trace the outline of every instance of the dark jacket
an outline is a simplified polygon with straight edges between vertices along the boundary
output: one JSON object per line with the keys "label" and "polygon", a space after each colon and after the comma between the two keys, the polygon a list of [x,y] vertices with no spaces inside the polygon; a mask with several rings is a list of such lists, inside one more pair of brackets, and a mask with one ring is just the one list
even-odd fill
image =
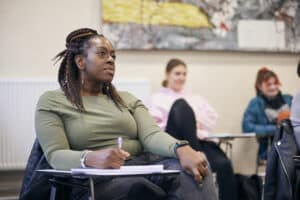
{"label": "dark jacket", "polygon": [[[273,136],[276,130],[276,125],[269,122],[267,117],[265,113],[265,102],[263,98],[259,95],[258,95],[249,102],[248,106],[245,111],[243,116],[242,127],[242,131],[245,133],[253,132],[257,134],[259,136]],[[259,140],[259,157],[266,160],[267,154],[268,143],[267,139],[261,138]],[[291,106],[292,96],[288,95],[282,95],[285,103]]]}
{"label": "dark jacket", "polygon": [[297,174],[294,159],[293,161],[293,156],[297,155],[299,150],[294,136],[294,132],[290,120],[284,120],[281,124],[280,128],[275,132],[274,140],[271,151],[268,156],[267,166],[266,173],[264,189],[264,200],[293,200],[299,197],[300,188],[296,185],[300,177],[297,178]]}
{"label": "dark jacket", "polygon": [[41,169],[50,169],[52,168],[47,161],[44,155],[39,143],[37,139],[36,139],[33,145],[27,164],[20,194],[20,200],[44,199],[49,199],[50,193],[50,189],[51,187],[48,181],[49,177],[37,172],[36,171],[36,170]]}

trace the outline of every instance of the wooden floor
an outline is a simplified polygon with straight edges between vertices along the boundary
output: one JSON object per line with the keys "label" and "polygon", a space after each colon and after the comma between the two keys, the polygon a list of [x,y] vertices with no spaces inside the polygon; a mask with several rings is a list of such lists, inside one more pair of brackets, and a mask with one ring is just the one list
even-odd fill
{"label": "wooden floor", "polygon": [[22,171],[0,171],[0,200],[12,200],[19,199],[19,194],[22,182],[24,172]]}

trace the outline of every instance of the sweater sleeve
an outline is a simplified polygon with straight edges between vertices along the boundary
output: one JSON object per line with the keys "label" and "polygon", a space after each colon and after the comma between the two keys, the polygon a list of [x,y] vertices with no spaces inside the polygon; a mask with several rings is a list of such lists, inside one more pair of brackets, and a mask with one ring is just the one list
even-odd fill
{"label": "sweater sleeve", "polygon": [[291,111],[291,116],[290,118],[292,122],[293,126],[298,127],[300,127],[300,91],[294,98],[292,102]]}
{"label": "sweater sleeve", "polygon": [[161,129],[165,129],[166,127],[167,122],[168,118],[168,112],[163,108],[162,103],[164,103],[164,99],[158,94],[154,94],[153,96],[152,94],[150,109],[149,107],[149,111],[151,115],[154,119],[157,124]]}
{"label": "sweater sleeve", "polygon": [[216,125],[218,115],[214,108],[209,104],[207,100],[199,96],[196,96],[192,98],[194,98],[194,102],[196,99],[196,103],[193,103],[196,105],[195,112],[196,117],[198,125],[202,131],[203,130],[204,130],[210,133],[212,132]]}
{"label": "sweater sleeve", "polygon": [[52,110],[53,106],[57,106],[53,100],[55,93],[47,92],[41,96],[38,102],[35,115],[35,126],[37,137],[39,141],[47,160],[52,167],[56,169],[61,169],[68,170],[72,168],[76,168],[80,167],[80,159],[84,151],[75,151],[70,149],[70,146],[65,132],[63,123],[58,113]]}
{"label": "sweater sleeve", "polygon": [[254,132],[255,133],[258,135],[272,135],[275,133],[276,129],[276,125],[270,124],[262,124],[257,120],[257,116],[255,115],[259,114],[255,111],[258,109],[257,106],[254,101],[251,101],[248,106],[243,116],[242,128],[244,133]]}
{"label": "sweater sleeve", "polygon": [[176,157],[174,150],[175,145],[178,140],[177,140],[165,132],[162,131],[160,127],[156,124],[154,120],[146,108],[141,101],[137,99],[129,93],[126,93],[126,97],[129,107],[137,125],[138,133],[139,140],[146,151],[149,151],[153,153],[168,157]]}

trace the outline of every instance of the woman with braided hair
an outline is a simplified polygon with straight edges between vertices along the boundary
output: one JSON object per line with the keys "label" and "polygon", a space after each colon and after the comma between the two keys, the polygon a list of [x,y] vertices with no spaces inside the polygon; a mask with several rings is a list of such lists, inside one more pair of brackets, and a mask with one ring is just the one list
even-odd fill
{"label": "woman with braided hair", "polygon": [[[119,168],[123,165],[158,164],[163,164],[166,169],[183,169],[179,176],[163,176],[154,178],[134,177],[121,177],[96,180],[95,191],[97,199],[132,199],[137,196],[141,199],[160,199],[164,198],[173,199],[216,199],[216,194],[210,171],[204,154],[193,150],[186,141],[177,140],[161,130],[156,124],[141,101],[127,92],[117,91],[112,84],[115,71],[115,51],[110,41],[93,29],[83,28],[72,32],[67,36],[66,43],[67,48],[56,56],[57,60],[62,59],[59,70],[58,79],[61,89],[45,92],[39,99],[36,110],[35,123],[37,136],[48,161],[53,168],[68,170],[72,168],[86,167],[108,169],[114,169]],[[88,194],[84,191],[74,189],[72,195],[73,199],[85,199]],[[124,139],[122,149],[117,148],[117,140],[120,136]]]}

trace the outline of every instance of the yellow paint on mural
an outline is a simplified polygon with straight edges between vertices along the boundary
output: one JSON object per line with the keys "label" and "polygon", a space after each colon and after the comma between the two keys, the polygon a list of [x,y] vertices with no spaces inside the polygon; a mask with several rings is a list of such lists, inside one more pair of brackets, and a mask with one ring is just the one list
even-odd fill
{"label": "yellow paint on mural", "polygon": [[160,2],[158,3],[154,0],[102,0],[103,15],[103,19],[105,22],[118,23],[129,23],[161,25],[165,25],[182,26],[192,28],[200,28],[204,27],[208,28],[212,28],[212,26],[209,22],[208,18],[204,12],[203,12],[197,7],[190,4],[173,2]]}

